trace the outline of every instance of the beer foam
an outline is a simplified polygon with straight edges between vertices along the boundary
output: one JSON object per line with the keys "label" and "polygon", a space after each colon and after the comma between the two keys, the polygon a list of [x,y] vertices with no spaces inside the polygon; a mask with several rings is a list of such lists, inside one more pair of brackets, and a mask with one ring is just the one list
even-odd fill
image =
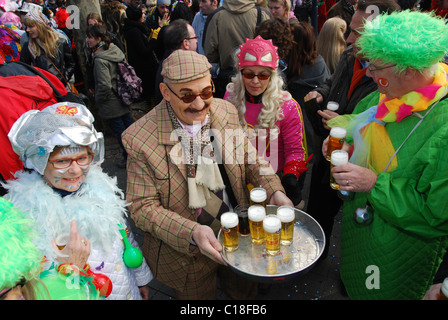
{"label": "beer foam", "polygon": [[253,205],[249,207],[248,212],[248,216],[251,221],[256,222],[262,221],[265,217],[266,215],[266,211],[264,207],[260,205]]}
{"label": "beer foam", "polygon": [[279,231],[281,227],[281,222],[279,218],[277,216],[273,215],[267,215],[263,220],[263,227],[266,232],[271,233],[275,233]]}
{"label": "beer foam", "polygon": [[327,104],[327,109],[331,111],[335,111],[338,110],[339,106],[339,104],[338,103],[333,101],[329,101]]}
{"label": "beer foam", "polygon": [[330,136],[335,137],[333,138],[340,139],[345,138],[347,132],[345,128],[339,127],[333,127],[330,131]]}
{"label": "beer foam", "polygon": [[446,278],[445,278],[442,284],[441,291],[448,299],[448,277]]}
{"label": "beer foam", "polygon": [[266,200],[267,199],[267,195],[266,190],[265,190],[261,188],[255,188],[251,190],[250,195],[251,200],[255,202],[262,202]]}
{"label": "beer foam", "polygon": [[277,212],[277,216],[280,218],[281,222],[289,222],[295,220],[295,215],[294,208],[290,206],[282,206],[278,208]]}
{"label": "beer foam", "polygon": [[230,212],[226,212],[221,215],[221,223],[223,227],[228,228],[232,228],[238,225],[238,216],[236,213]]}
{"label": "beer foam", "polygon": [[332,152],[331,157],[331,164],[335,166],[344,164],[348,163],[348,153],[342,150],[336,150]]}

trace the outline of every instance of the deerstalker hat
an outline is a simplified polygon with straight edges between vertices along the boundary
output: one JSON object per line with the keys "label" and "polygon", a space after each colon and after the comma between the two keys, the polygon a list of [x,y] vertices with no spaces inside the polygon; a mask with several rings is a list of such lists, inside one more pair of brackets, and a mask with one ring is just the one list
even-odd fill
{"label": "deerstalker hat", "polygon": [[180,49],[175,51],[163,61],[161,74],[163,78],[172,82],[173,83],[184,83],[204,77],[210,74],[210,70],[212,67],[205,56],[194,51]]}

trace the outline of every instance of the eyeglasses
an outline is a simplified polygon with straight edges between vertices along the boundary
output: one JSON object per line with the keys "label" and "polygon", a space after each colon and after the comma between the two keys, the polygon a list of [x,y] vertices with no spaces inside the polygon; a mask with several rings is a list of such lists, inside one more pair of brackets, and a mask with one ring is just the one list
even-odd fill
{"label": "eyeglasses", "polygon": [[213,97],[213,92],[214,94],[215,90],[213,82],[211,84],[211,88],[207,88],[203,90],[200,94],[187,93],[183,96],[182,97],[178,96],[167,84],[168,89],[179,99],[183,101],[185,103],[192,103],[198,96],[203,100],[207,100]]}
{"label": "eyeglasses", "polygon": [[195,37],[190,37],[184,38],[187,40],[199,39],[198,38],[198,36],[193,36]]}
{"label": "eyeglasses", "polygon": [[368,68],[371,73],[377,71],[389,68],[394,67],[397,65],[395,64],[387,66],[386,66],[374,69],[371,69],[370,66]]}
{"label": "eyeglasses", "polygon": [[257,74],[249,72],[245,73],[244,71],[241,71],[241,75],[242,74],[244,78],[249,79],[254,79],[252,78],[256,77],[260,80],[266,80],[270,78],[271,76],[271,74],[269,73],[263,73]]}
{"label": "eyeglasses", "polygon": [[94,155],[83,155],[83,156],[73,159],[66,159],[48,160],[53,166],[56,169],[64,169],[70,167],[74,161],[80,166],[85,166],[91,163],[93,160]]}

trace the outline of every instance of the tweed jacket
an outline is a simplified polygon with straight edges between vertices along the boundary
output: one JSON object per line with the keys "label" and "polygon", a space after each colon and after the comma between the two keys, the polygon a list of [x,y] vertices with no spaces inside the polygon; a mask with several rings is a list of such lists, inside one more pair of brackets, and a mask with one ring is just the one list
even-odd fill
{"label": "tweed jacket", "polygon": [[[185,164],[174,161],[171,152],[178,143],[178,136],[172,134],[173,128],[167,109],[165,100],[128,128],[122,136],[123,143],[128,153],[127,182],[127,201],[132,202],[129,208],[131,215],[137,226],[146,232],[142,250],[156,278],[176,290],[183,291],[188,272],[212,272],[218,267],[217,263],[202,255],[197,247],[191,244],[193,229],[197,224],[197,210],[188,207],[188,190]],[[276,174],[259,175],[261,165],[258,161],[248,161],[249,152],[256,152],[247,139],[244,145],[244,161],[223,161],[233,191],[239,203],[249,203],[247,184],[261,185],[267,190],[268,198],[277,190],[284,192],[279,178]],[[241,129],[236,108],[227,101],[216,98],[212,100],[210,115],[211,129],[220,131],[222,139],[218,139],[221,150],[214,150],[215,155],[219,152],[224,155],[241,149],[241,145],[225,143],[233,139],[225,135],[232,129]]]}

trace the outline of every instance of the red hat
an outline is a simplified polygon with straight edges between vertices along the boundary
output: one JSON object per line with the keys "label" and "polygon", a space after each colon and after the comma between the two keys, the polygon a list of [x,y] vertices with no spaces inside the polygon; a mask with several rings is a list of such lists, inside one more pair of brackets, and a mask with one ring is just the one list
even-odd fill
{"label": "red hat", "polygon": [[58,26],[58,28],[62,29],[67,27],[67,21],[69,25],[70,24],[70,20],[69,19],[70,15],[68,13],[66,9],[60,8],[62,9],[58,9],[55,15],[55,19],[56,23]]}

